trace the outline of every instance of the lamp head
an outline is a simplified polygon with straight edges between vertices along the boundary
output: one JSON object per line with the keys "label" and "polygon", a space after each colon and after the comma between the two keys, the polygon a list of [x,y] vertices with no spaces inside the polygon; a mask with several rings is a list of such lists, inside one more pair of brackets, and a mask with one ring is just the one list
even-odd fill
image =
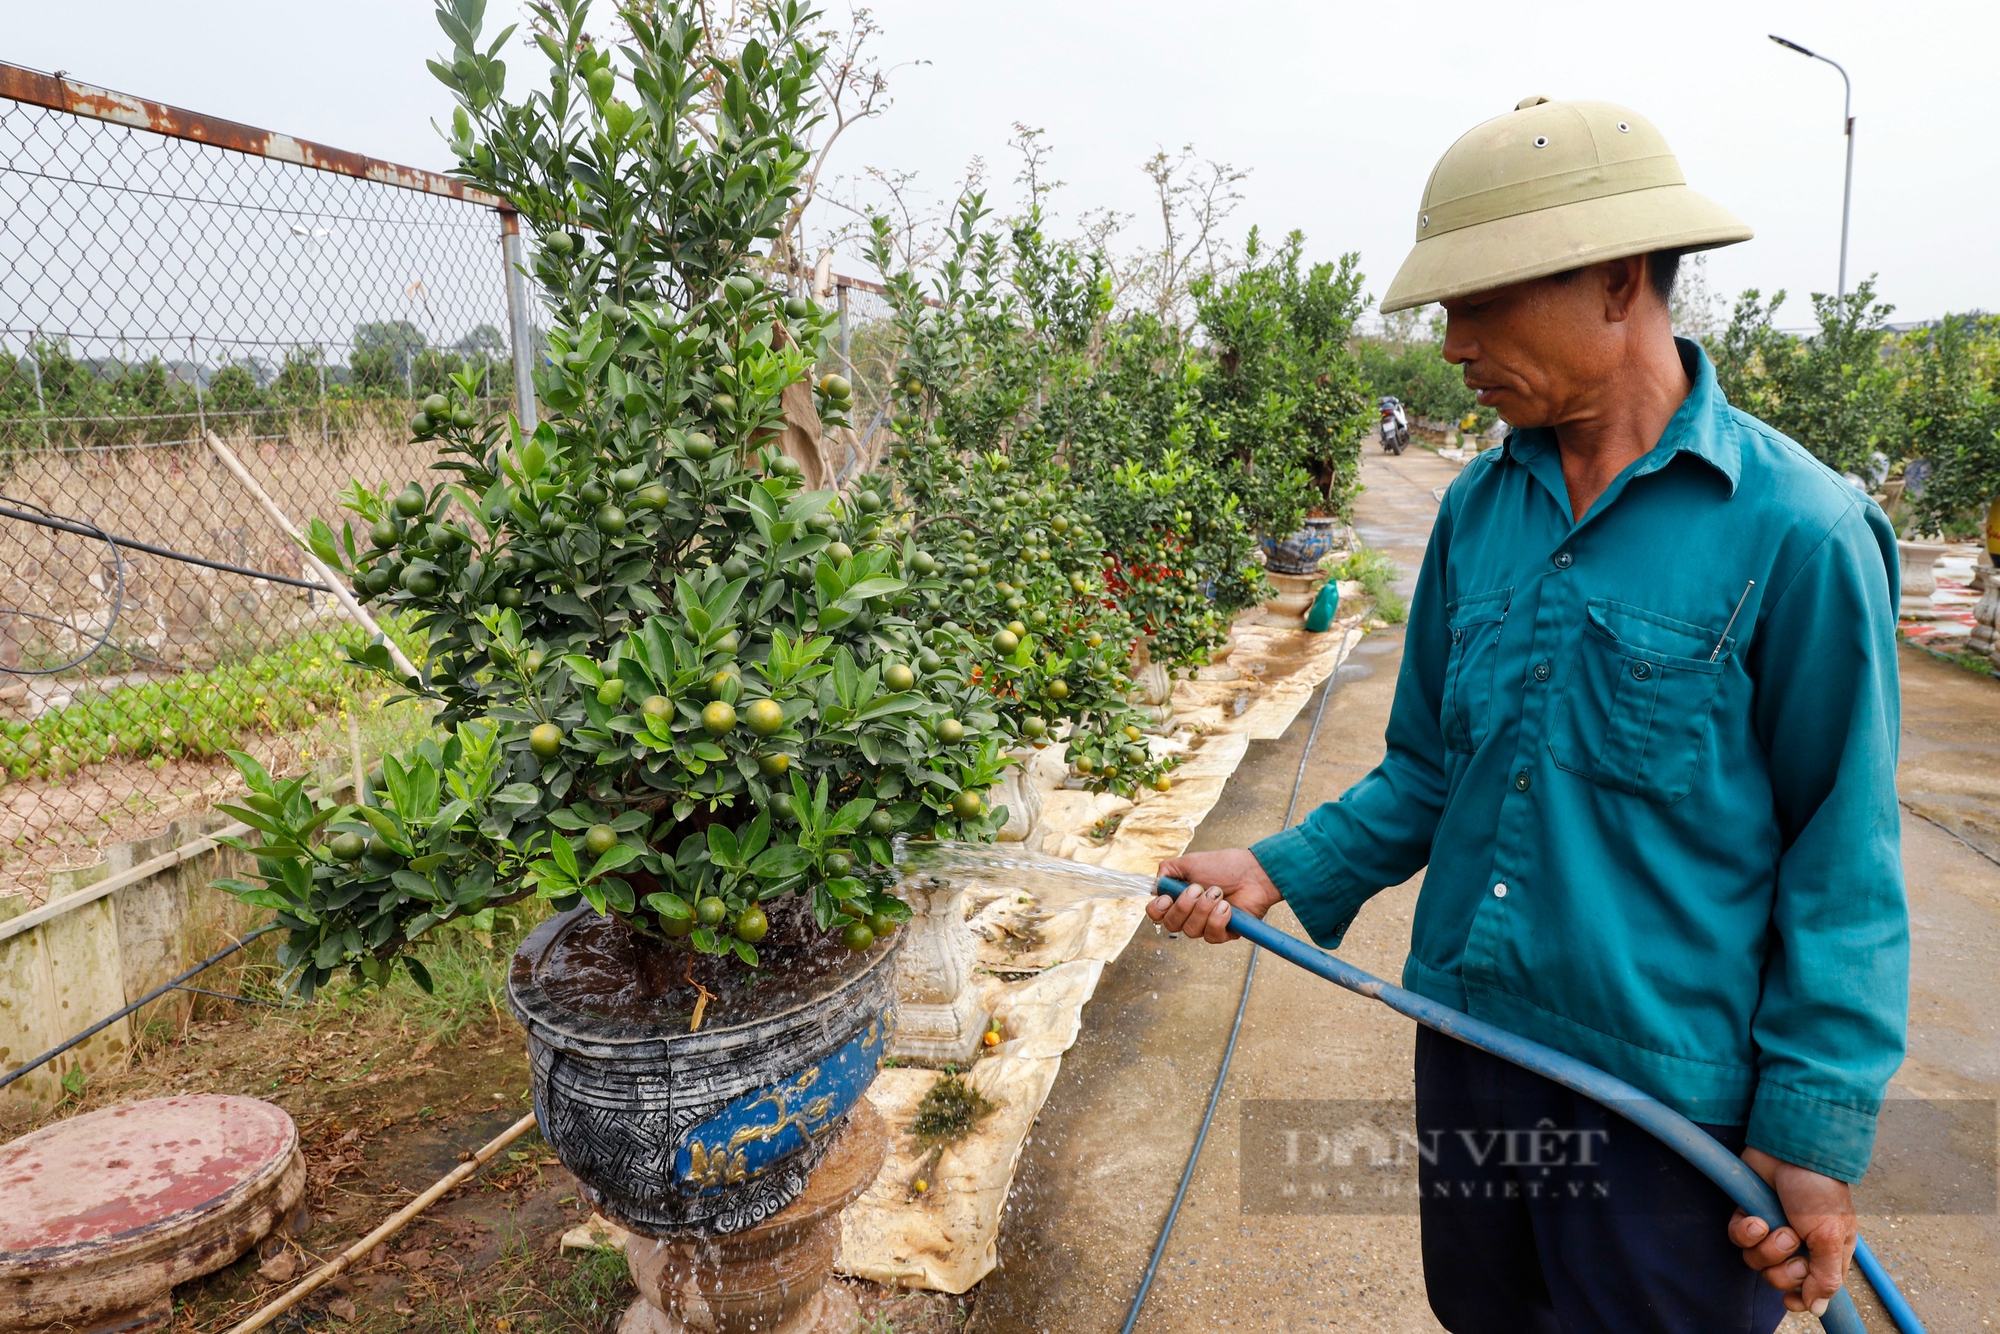
{"label": "lamp head", "polygon": [[1817,58],[1816,53],[1801,45],[1775,34],[1768,34],[1770,40],[1783,47],[1808,57]]}

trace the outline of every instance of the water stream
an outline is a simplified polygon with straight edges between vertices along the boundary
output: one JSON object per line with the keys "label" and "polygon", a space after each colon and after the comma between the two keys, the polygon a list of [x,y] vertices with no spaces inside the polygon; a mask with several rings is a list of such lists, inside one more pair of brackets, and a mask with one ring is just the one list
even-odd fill
{"label": "water stream", "polygon": [[1019,845],[899,840],[895,849],[897,870],[905,877],[927,875],[945,879],[976,879],[987,885],[1031,898],[1043,915],[1054,915],[1095,899],[1151,898],[1159,893],[1153,876],[1118,871],[1023,850]]}

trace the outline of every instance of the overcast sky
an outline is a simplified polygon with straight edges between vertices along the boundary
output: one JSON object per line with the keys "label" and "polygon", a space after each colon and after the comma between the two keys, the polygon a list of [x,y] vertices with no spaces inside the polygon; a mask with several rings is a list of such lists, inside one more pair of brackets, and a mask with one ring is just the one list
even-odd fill
{"label": "overcast sky", "polygon": [[[895,107],[845,140],[837,170],[908,169],[942,192],[979,156],[1003,196],[1012,190],[1008,139],[1015,121],[1046,129],[1066,215],[1101,206],[1137,213],[1132,237],[1151,242],[1142,160],[1185,144],[1250,172],[1237,223],[1305,231],[1318,258],[1357,249],[1377,294],[1407,251],[1421,187],[1435,159],[1459,133],[1530,94],[1621,101],[1653,119],[1677,150],[1690,183],[1748,220],[1758,237],[1711,259],[1713,285],[1729,294],[1749,285],[1793,292],[1781,321],[1795,326],[1810,319],[1803,293],[1835,287],[1842,175],[1841,78],[1832,68],[1771,45],[1773,30],[1843,62],[1856,83],[1857,136],[1850,281],[1874,273],[1901,320],[2000,305],[2000,81],[2000,5],[1988,0],[1694,0],[1673,6],[1588,3],[1260,3],[1255,0],[879,0],[880,52],[894,72]],[[0,58],[420,166],[449,165],[430,124],[449,104],[422,64],[443,42],[424,0],[101,0],[85,7],[0,0]],[[495,17],[514,8],[510,0],[488,0]]]}

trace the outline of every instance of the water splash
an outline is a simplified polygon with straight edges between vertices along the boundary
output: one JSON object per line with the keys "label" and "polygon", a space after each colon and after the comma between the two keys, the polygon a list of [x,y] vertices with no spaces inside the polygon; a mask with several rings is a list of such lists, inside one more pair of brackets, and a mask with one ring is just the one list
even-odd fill
{"label": "water splash", "polygon": [[1029,896],[1044,913],[1057,913],[1095,899],[1151,898],[1159,892],[1154,878],[1027,851],[1015,845],[913,840],[899,839],[894,847],[897,869],[905,878],[926,875],[946,879],[966,879]]}

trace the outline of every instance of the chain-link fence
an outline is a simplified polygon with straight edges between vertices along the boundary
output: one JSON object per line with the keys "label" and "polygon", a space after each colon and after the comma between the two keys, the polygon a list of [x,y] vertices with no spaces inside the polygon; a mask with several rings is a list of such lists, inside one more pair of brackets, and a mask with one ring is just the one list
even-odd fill
{"label": "chain-link fence", "polygon": [[[372,484],[423,477],[433,457],[405,428],[415,401],[470,373],[489,409],[512,409],[517,384],[501,211],[471,191],[438,178],[0,65],[0,420],[0,891],[41,892],[50,868],[95,862],[103,842],[149,834],[231,790],[230,746],[290,770],[317,757],[341,774],[402,724],[366,707],[366,682],[339,661],[336,643],[356,637],[290,542],[208,447],[210,431],[231,446],[287,516],[338,520],[338,493],[355,477]],[[213,562],[200,566],[121,544],[123,538]],[[297,581],[250,578],[227,565]]]}
{"label": "chain-link fence", "polygon": [[829,442],[837,476],[844,480],[878,464],[890,434],[890,418],[893,413],[892,380],[902,349],[891,305],[877,285],[843,277],[836,279],[834,295],[841,317],[838,348],[840,368],[853,384],[854,396],[849,416],[854,429],[840,432]]}

